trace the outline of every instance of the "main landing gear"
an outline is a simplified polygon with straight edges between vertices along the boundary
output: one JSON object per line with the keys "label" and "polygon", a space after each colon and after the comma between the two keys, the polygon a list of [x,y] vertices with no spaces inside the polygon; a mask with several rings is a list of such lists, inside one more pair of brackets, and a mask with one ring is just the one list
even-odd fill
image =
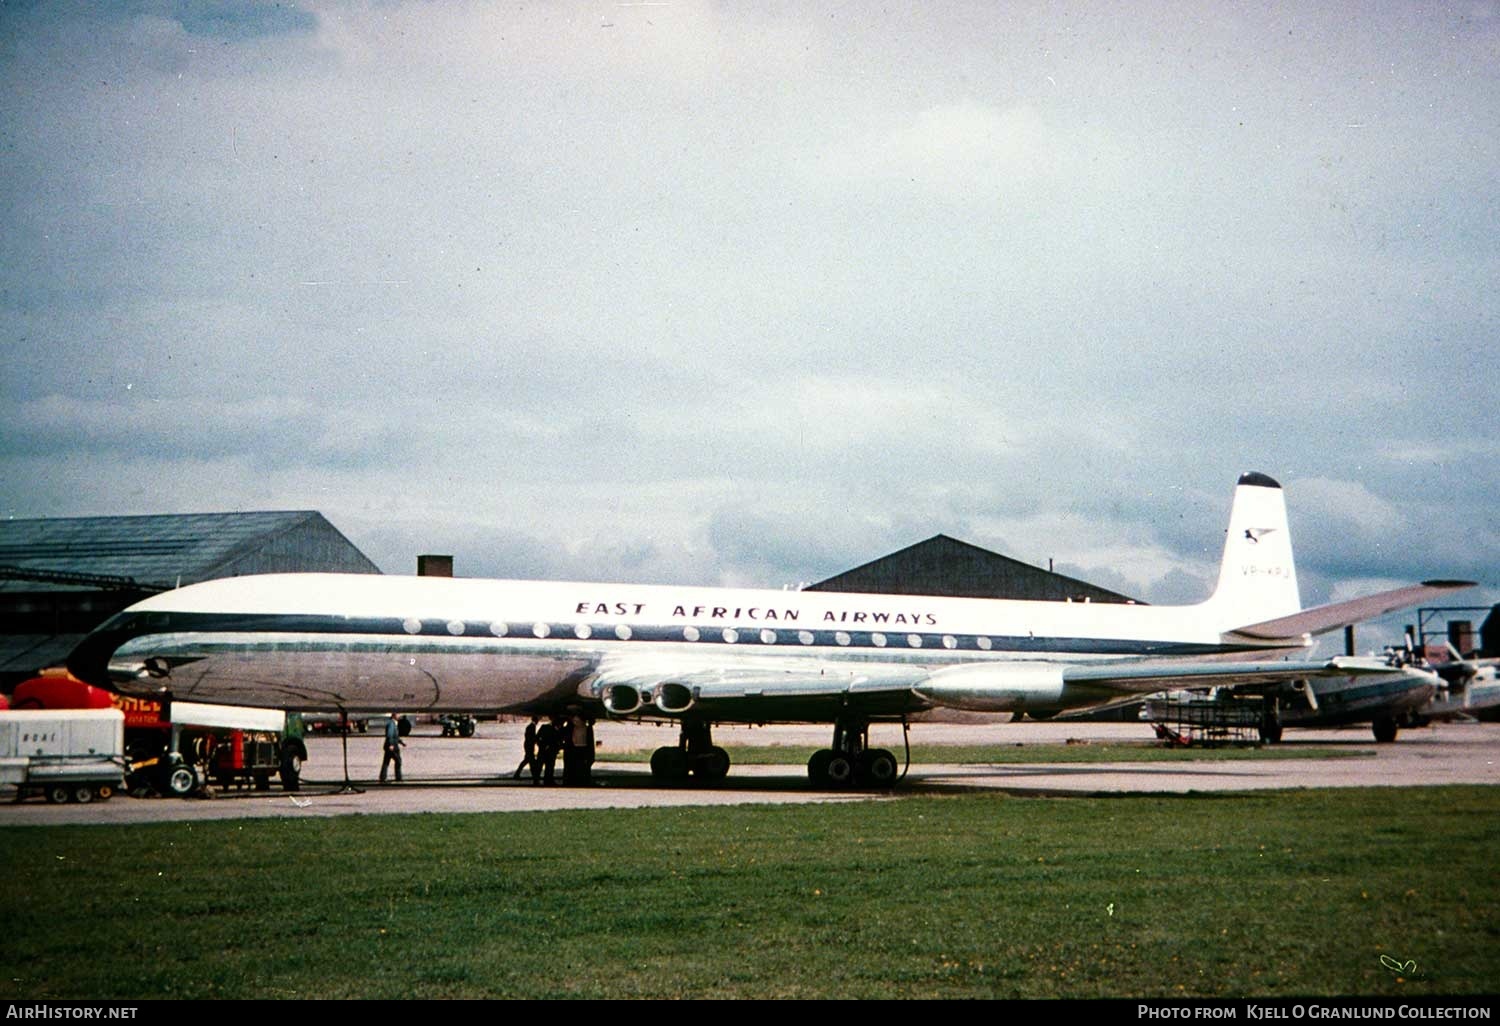
{"label": "main landing gear", "polygon": [[873,749],[868,746],[869,721],[861,717],[845,716],[835,721],[832,748],[816,751],[808,761],[808,774],[813,786],[837,788],[857,787],[875,789],[887,789],[894,786],[901,772],[895,754],[883,749]]}
{"label": "main landing gear", "polygon": [[701,783],[717,783],[725,778],[730,767],[730,757],[726,751],[712,743],[710,722],[699,719],[683,719],[681,723],[680,737],[677,745],[658,748],[653,754],[650,763],[653,779],[668,783],[683,783],[691,776]]}

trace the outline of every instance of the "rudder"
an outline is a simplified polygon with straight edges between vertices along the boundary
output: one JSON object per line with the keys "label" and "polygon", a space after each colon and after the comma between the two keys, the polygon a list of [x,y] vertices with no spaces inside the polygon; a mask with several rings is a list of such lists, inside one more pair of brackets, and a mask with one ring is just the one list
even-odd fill
{"label": "rudder", "polygon": [[1245,473],[1239,478],[1233,499],[1218,583],[1207,605],[1225,630],[1293,614],[1301,610],[1284,496],[1280,483],[1262,473]]}

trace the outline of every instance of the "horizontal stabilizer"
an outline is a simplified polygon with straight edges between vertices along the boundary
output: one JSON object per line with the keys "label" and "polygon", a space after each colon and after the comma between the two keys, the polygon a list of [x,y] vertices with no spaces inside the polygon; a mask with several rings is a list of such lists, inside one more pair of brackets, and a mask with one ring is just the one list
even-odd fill
{"label": "horizontal stabilizer", "polygon": [[1315,635],[1355,624],[1444,595],[1448,592],[1473,587],[1475,582],[1434,580],[1357,599],[1315,607],[1285,616],[1236,628],[1225,633],[1260,640],[1293,639],[1309,634]]}

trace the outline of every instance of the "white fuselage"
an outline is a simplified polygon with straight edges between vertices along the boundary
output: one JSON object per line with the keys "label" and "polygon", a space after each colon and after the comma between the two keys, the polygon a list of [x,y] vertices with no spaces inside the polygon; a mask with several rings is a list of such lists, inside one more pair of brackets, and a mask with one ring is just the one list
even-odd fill
{"label": "white fuselage", "polygon": [[558,582],[535,582],[326,574],[279,574],[211,581],[146,599],[101,628],[99,635],[118,642],[105,653],[111,682],[121,691],[148,694],[169,686],[176,697],[295,708],[505,710],[589,695],[584,685],[605,667],[641,660],[660,666],[726,665],[757,670],[847,666],[855,680],[861,665],[939,666],[1012,661],[1069,663],[1192,655],[1201,660],[1287,651],[1286,642],[1225,641],[1225,625],[1208,603],[1181,607]]}

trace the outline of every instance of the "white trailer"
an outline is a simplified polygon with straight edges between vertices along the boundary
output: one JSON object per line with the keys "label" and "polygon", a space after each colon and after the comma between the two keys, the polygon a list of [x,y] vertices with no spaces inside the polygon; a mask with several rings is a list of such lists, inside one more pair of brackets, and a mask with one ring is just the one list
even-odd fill
{"label": "white trailer", "polygon": [[126,767],[123,744],[124,715],[119,709],[81,709],[77,710],[0,710],[0,785],[17,787],[17,801],[33,794],[42,794],[52,803],[83,802],[110,798],[122,785]]}

